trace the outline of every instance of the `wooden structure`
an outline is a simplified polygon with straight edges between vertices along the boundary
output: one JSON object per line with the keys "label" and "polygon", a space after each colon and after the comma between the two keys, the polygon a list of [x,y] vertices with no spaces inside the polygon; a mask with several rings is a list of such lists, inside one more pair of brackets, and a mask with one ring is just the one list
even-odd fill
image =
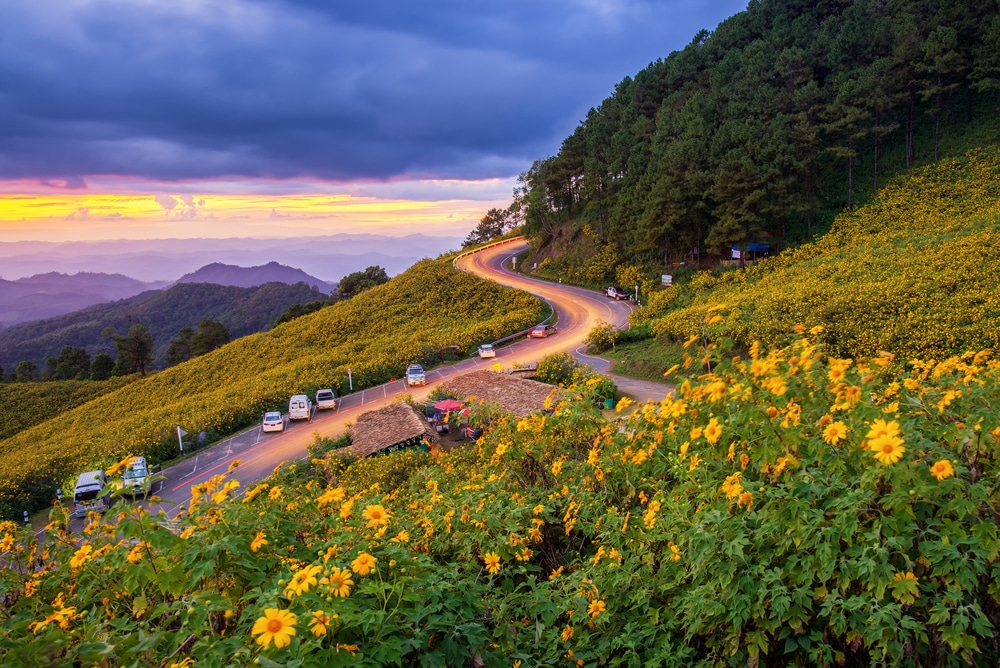
{"label": "wooden structure", "polygon": [[459,396],[495,404],[502,411],[519,417],[523,417],[537,410],[543,409],[547,397],[554,392],[558,392],[558,388],[544,383],[488,370],[482,370],[459,376],[444,383],[446,389]]}
{"label": "wooden structure", "polygon": [[356,422],[349,429],[351,444],[350,449],[353,454],[359,457],[392,452],[413,447],[427,448],[427,443],[437,443],[437,434],[419,410],[404,402],[399,402],[359,415]]}

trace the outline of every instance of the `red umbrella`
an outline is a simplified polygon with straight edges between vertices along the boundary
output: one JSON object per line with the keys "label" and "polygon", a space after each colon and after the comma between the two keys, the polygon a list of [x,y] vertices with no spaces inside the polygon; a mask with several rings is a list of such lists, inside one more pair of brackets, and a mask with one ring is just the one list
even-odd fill
{"label": "red umbrella", "polygon": [[454,411],[463,407],[463,403],[453,399],[448,399],[437,402],[434,406],[435,409],[443,411]]}

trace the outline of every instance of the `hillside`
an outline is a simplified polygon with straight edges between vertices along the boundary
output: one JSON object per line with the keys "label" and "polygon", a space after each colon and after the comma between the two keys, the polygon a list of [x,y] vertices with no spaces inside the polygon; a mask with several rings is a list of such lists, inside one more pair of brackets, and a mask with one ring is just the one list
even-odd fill
{"label": "hillside", "polygon": [[163,282],[155,283],[142,282],[120,274],[81,272],[71,275],[55,272],[49,272],[15,280],[0,279],[0,324],[7,326],[29,321],[52,317],[81,309],[91,305],[124,299],[152,289],[163,287]]}
{"label": "hillside", "polygon": [[406,365],[453,344],[465,349],[523,329],[540,321],[541,303],[525,293],[506,289],[458,272],[446,260],[426,260],[391,280],[364,293],[364,297],[343,301],[260,334],[246,336],[205,355],[137,381],[0,442],[0,508],[8,515],[15,498],[19,508],[46,503],[64,478],[127,453],[143,453],[160,462],[178,454],[174,430],[179,424],[192,433],[227,434],[256,422],[264,411],[282,405],[291,394],[332,386],[340,396],[347,390],[346,367],[352,368],[355,390],[377,385],[399,375]]}
{"label": "hillside", "polygon": [[[871,356],[883,349],[905,358],[941,358],[969,349],[998,348],[1000,337],[996,324],[1000,316],[1000,150],[994,147],[917,171],[886,186],[870,204],[835,219],[832,231],[817,241],[745,269],[697,276],[688,284],[658,292],[633,319],[636,324],[649,323],[656,334],[681,340],[706,330],[711,339],[731,338],[747,349],[754,340],[771,346],[785,343],[795,324],[824,327],[823,340],[831,352],[845,357]],[[709,311],[720,317],[711,325],[704,324]]]}
{"label": "hillside", "polygon": [[138,378],[137,374],[100,381],[24,382],[0,384],[0,440],[8,438],[17,433],[90,401],[95,398],[121,388]]}
{"label": "hillside", "polygon": [[269,282],[277,282],[292,285],[300,282],[317,288],[328,296],[337,289],[336,283],[328,283],[312,276],[301,270],[272,261],[264,265],[248,267],[237,266],[216,262],[207,265],[178,279],[177,283],[211,283],[228,286],[247,287],[256,287]]}
{"label": "hillside", "polygon": [[293,303],[303,304],[316,300],[324,300],[327,296],[305,284],[268,283],[257,287],[244,288],[203,283],[181,283],[165,290],[145,292],[129,299],[92,306],[75,312],[43,320],[25,323],[0,331],[0,368],[10,371],[22,360],[33,361],[40,370],[48,356],[58,356],[64,346],[85,348],[92,357],[101,351],[115,355],[114,343],[101,335],[108,325],[123,335],[133,323],[144,323],[154,336],[156,365],[163,367],[170,340],[184,327],[196,328],[202,319],[209,318],[223,323],[234,338],[265,330]]}
{"label": "hillside", "polygon": [[[1000,366],[985,353],[892,370],[825,356],[814,340],[802,337],[786,350],[763,350],[678,388],[678,395],[608,422],[593,409],[585,386],[547,413],[497,421],[479,443],[436,455],[401,453],[349,462],[336,457],[292,463],[236,498],[238,484],[221,474],[200,487],[176,534],[156,524],[157,517],[124,508],[95,522],[82,545],[69,540],[46,541],[46,569],[22,568],[35,554],[14,541],[14,523],[5,526],[5,614],[0,620],[3,659],[12,665],[93,663],[113,654],[118,664],[193,665],[510,665],[787,666],[996,666],[1000,660],[1000,545],[995,506],[1000,430]],[[52,531],[65,522],[64,508],[56,506]]]}
{"label": "hillside", "polygon": [[675,263],[710,265],[728,256],[734,244],[765,242],[778,251],[825,231],[836,214],[866,201],[892,176],[1000,139],[1000,8],[997,3],[966,0],[951,2],[760,0],[720,24],[714,32],[699,32],[689,45],[620,82],[611,96],[590,111],[556,155],[536,162],[522,177],[513,207],[524,216],[533,251],[526,264],[539,263],[543,275],[593,286],[614,279],[619,264],[635,264],[656,278]]}

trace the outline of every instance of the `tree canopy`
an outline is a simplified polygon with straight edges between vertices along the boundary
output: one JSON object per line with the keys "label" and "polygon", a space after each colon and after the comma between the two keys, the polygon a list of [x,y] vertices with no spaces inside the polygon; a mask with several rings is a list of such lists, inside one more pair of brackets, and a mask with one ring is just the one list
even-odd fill
{"label": "tree canopy", "polygon": [[114,341],[117,354],[117,361],[116,365],[118,373],[123,374],[138,372],[141,376],[145,376],[146,370],[152,365],[154,357],[154,339],[146,326],[140,323],[135,323],[130,328],[127,334],[123,336],[118,334],[113,328],[109,327],[104,330],[104,335]]}
{"label": "tree canopy", "polygon": [[365,270],[349,274],[340,281],[337,294],[340,299],[348,299],[364,291],[384,283],[388,282],[389,278],[384,268],[377,265],[367,267]]}
{"label": "tree canopy", "polygon": [[[612,95],[591,110],[554,156],[536,161],[521,177],[515,200],[535,249],[551,256],[578,251],[581,264],[607,246],[647,264],[668,265],[708,251],[721,253],[736,244],[772,239],[778,243],[809,237],[818,219],[827,224],[836,213],[869,197],[890,174],[938,159],[945,144],[953,154],[980,140],[984,125],[992,138],[1000,120],[1000,5],[992,1],[915,2],[911,0],[757,0],[710,32],[700,31],[688,45],[618,83]],[[595,233],[591,241],[580,235],[585,224]]]}

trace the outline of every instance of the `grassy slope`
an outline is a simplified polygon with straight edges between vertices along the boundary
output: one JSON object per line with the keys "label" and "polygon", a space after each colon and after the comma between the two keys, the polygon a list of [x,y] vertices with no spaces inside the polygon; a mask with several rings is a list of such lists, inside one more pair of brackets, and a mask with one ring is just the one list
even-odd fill
{"label": "grassy slope", "polygon": [[269,332],[242,338],[212,353],[138,381],[0,442],[0,505],[8,504],[27,490],[36,489],[37,502],[45,502],[59,479],[103,460],[117,459],[126,454],[146,453],[164,459],[174,456],[173,429],[179,424],[192,433],[206,429],[225,434],[256,421],[264,410],[280,407],[290,394],[346,383],[346,367],[352,368],[355,389],[372,386],[399,375],[407,363],[445,345],[474,346],[536,323],[541,304],[531,296],[459,273],[446,261],[423,261],[398,277],[355,298],[285,324]]}
{"label": "grassy slope", "polygon": [[655,333],[682,338],[699,331],[709,309],[723,312],[724,320],[711,328],[714,336],[730,336],[746,346],[756,339],[770,345],[783,343],[795,324],[823,325],[825,342],[841,355],[870,355],[881,349],[905,356],[939,357],[968,348],[996,347],[1000,339],[995,323],[1000,314],[1000,150],[992,149],[972,152],[963,159],[947,160],[890,184],[874,202],[852,213],[841,215],[827,236],[747,270],[697,278],[670,300],[654,301],[641,318],[651,322]]}

